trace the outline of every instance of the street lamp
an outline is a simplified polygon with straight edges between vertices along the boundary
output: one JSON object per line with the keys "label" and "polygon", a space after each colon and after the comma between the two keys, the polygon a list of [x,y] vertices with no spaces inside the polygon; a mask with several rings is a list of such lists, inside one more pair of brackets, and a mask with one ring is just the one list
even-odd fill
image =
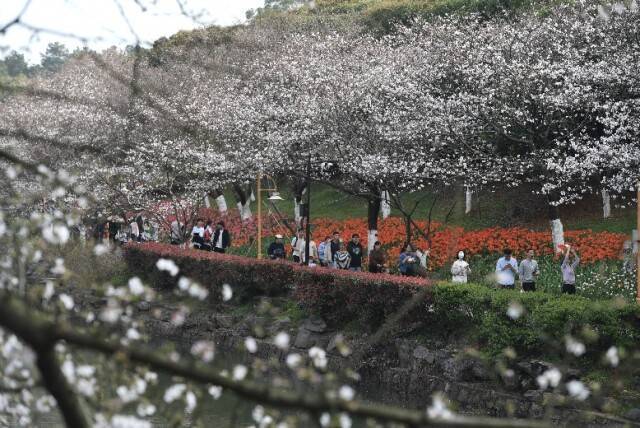
{"label": "street lamp", "polygon": [[636,194],[637,202],[637,228],[636,237],[637,241],[635,242],[636,254],[636,271],[637,279],[636,302],[640,305],[640,182],[638,182],[637,186],[637,196]]}
{"label": "street lamp", "polygon": [[260,259],[262,258],[262,217],[261,213],[262,203],[262,191],[270,192],[270,197],[269,195],[268,200],[275,201],[280,201],[284,200],[280,195],[275,182],[271,177],[265,175],[266,179],[271,181],[272,188],[262,188],[262,182],[263,174],[259,173],[257,177],[257,203],[258,207],[257,214],[258,219],[257,230],[257,258]]}

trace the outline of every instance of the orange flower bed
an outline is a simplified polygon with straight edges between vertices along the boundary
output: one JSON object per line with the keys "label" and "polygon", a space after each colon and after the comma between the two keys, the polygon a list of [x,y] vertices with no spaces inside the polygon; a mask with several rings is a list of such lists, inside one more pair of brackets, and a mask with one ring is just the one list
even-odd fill
{"label": "orange flower bed", "polygon": [[[469,255],[498,254],[505,248],[511,248],[516,255],[521,255],[529,249],[533,249],[538,255],[554,255],[550,231],[533,231],[522,228],[493,228],[466,231],[461,227],[445,227],[432,221],[431,229],[436,231],[432,235],[431,245],[415,231],[412,243],[422,250],[431,249],[430,262],[432,268],[438,268],[452,261],[460,249]],[[605,232],[594,232],[590,230],[565,231],[565,240],[574,246],[585,263],[619,258],[623,243],[627,238],[624,234]],[[326,219],[313,220],[313,235],[317,242],[337,229],[345,241],[349,239],[353,233],[358,233],[366,246],[367,236],[367,221],[363,218],[341,221]],[[405,239],[405,228],[402,218],[391,217],[379,222],[378,231],[378,240],[382,242],[392,260],[398,257]],[[427,230],[427,221],[416,221],[422,230]]]}
{"label": "orange flower bed", "polygon": [[[452,261],[459,250],[463,250],[468,256],[501,253],[504,248],[511,248],[517,257],[521,257],[527,249],[533,249],[537,255],[554,255],[550,231],[534,231],[519,227],[507,228],[499,227],[465,231],[463,227],[445,226],[433,221],[431,225],[432,235],[431,246],[415,229],[412,241],[413,245],[423,250],[430,248],[430,269],[437,269]],[[607,232],[594,232],[590,230],[565,231],[565,240],[577,249],[583,262],[588,263],[619,258],[624,241],[629,238],[624,234]],[[367,244],[368,229],[366,218],[355,218],[343,220],[321,218],[312,220],[312,230],[313,238],[317,243],[337,230],[346,243],[354,232],[359,234],[365,247]],[[204,209],[198,214],[205,219],[224,220],[232,236],[232,247],[240,247],[253,243],[257,230],[255,220],[247,222],[241,221],[236,210],[232,210],[222,218],[216,210]],[[378,240],[382,242],[391,261],[397,260],[405,239],[405,226],[401,217],[390,217],[378,222]],[[263,236],[268,238],[279,232],[290,237],[289,230],[266,215],[263,218]],[[426,231],[428,221],[416,220],[422,230]]]}

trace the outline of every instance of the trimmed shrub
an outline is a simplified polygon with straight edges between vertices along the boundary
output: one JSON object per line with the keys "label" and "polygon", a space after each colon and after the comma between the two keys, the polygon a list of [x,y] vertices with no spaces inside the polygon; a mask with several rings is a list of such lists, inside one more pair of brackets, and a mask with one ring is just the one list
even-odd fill
{"label": "trimmed shrub", "polygon": [[[565,336],[569,335],[589,343],[586,350],[596,359],[612,345],[633,348],[640,339],[640,308],[637,304],[611,300],[594,301],[580,296],[556,295],[541,292],[521,293],[516,291],[494,290],[475,285],[444,284],[433,287],[433,307],[429,319],[442,329],[476,337],[482,347],[492,354],[497,354],[507,347],[513,347],[520,355],[547,354],[558,351],[558,357],[563,353]],[[523,310],[521,317],[513,319],[506,314],[511,303],[520,305]]]}
{"label": "trimmed shrub", "polygon": [[[426,291],[425,298],[400,317],[403,322],[423,321],[430,332],[448,336],[455,335],[475,339],[483,350],[495,356],[510,346],[520,355],[542,355],[562,357],[567,354],[564,349],[565,337],[570,335],[587,344],[587,356],[595,360],[612,345],[634,348],[640,339],[640,306],[615,300],[593,300],[578,296],[558,295],[540,292],[530,293],[494,289],[472,284],[440,284],[436,286],[423,279],[321,268],[309,268],[285,261],[257,260],[244,257],[184,249],[168,244],[131,244],[125,247],[125,257],[131,271],[146,278],[161,287],[174,287],[182,274],[208,287],[213,300],[219,299],[221,285],[225,283],[232,285],[237,299],[245,300],[258,295],[289,295],[308,312],[320,315],[331,325],[340,326],[358,320],[363,328],[376,329],[390,316],[398,314],[419,291]],[[182,269],[180,275],[173,277],[155,268],[158,258],[170,258]],[[511,303],[522,307],[522,315],[513,319],[506,314]]]}
{"label": "trimmed shrub", "polygon": [[[218,298],[221,285],[227,283],[233,286],[236,295],[242,301],[258,295],[276,296],[286,294],[293,290],[293,297],[306,309],[321,316],[332,325],[358,319],[374,327],[380,325],[388,314],[394,313],[420,288],[428,287],[430,283],[422,278],[409,278],[392,275],[345,271],[333,269],[304,267],[287,261],[257,260],[245,257],[181,248],[176,246],[156,243],[138,244],[133,243],[125,246],[125,258],[131,272],[145,277],[158,287],[167,288],[175,287],[180,276],[184,275],[208,288],[214,300]],[[180,275],[172,278],[167,272],[161,272],[155,267],[159,257],[173,260],[180,269]]]}

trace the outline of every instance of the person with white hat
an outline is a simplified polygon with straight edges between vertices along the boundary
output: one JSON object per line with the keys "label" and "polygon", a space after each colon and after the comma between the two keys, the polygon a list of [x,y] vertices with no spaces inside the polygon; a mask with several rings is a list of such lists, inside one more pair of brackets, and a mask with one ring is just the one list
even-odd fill
{"label": "person with white hat", "polygon": [[453,263],[451,268],[452,280],[453,283],[467,283],[468,279],[468,275],[471,271],[469,264],[464,260],[465,256],[463,250],[458,252],[457,260]]}
{"label": "person with white hat", "polygon": [[283,236],[280,234],[275,234],[275,241],[271,243],[268,248],[267,253],[270,259],[286,259],[286,251],[283,240]]}

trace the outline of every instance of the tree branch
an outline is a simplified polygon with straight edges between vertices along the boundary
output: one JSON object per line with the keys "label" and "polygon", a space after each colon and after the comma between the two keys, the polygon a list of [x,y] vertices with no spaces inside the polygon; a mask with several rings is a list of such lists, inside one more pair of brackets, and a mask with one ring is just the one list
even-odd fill
{"label": "tree branch", "polygon": [[162,357],[154,350],[145,350],[139,344],[134,347],[125,346],[116,341],[99,338],[92,334],[77,331],[66,325],[47,320],[42,313],[27,307],[23,302],[5,294],[0,301],[0,324],[12,331],[35,350],[38,356],[38,365],[43,375],[47,389],[54,395],[70,426],[77,427],[89,426],[81,411],[81,406],[58,368],[52,346],[58,341],[65,341],[69,344],[110,355],[118,354],[134,362],[146,365],[154,369],[197,382],[214,384],[233,392],[240,397],[274,407],[306,411],[313,414],[325,411],[336,412],[347,412],[355,416],[402,423],[411,426],[450,427],[476,427],[480,426],[495,427],[533,428],[550,426],[536,421],[479,417],[455,417],[451,419],[430,419],[424,411],[409,410],[386,405],[344,400],[315,393],[301,395],[296,392],[250,381],[235,381],[207,367],[188,361],[175,361]]}

